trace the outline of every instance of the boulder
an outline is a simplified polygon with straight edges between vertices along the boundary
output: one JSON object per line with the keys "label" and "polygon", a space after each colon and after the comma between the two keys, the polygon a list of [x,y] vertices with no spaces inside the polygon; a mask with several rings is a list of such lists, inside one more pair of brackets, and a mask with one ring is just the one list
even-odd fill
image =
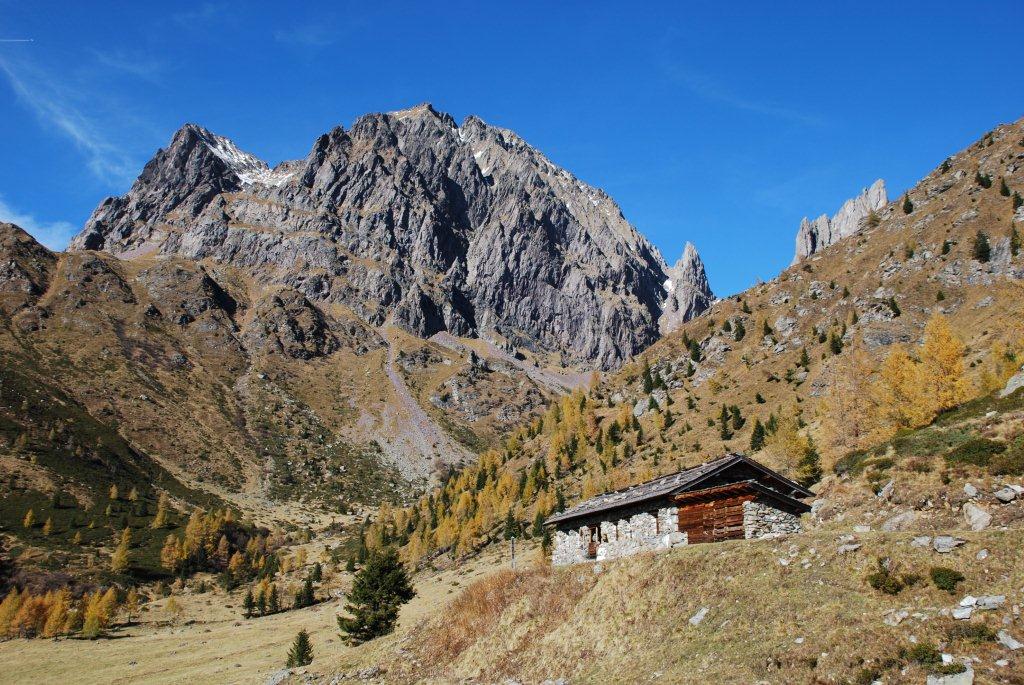
{"label": "boulder", "polygon": [[941,675],[931,674],[927,676],[926,685],[973,685],[974,679],[974,672],[970,665],[966,663],[965,669],[962,673],[946,675]]}
{"label": "boulder", "polygon": [[963,506],[962,510],[966,524],[974,531],[980,531],[989,527],[993,518],[989,513],[979,506],[971,502],[969,502]]}
{"label": "boulder", "polygon": [[997,639],[1000,644],[1008,649],[1015,651],[1021,649],[1024,645],[1013,637],[1005,630],[1000,630],[997,634]]}
{"label": "boulder", "polygon": [[933,539],[932,544],[933,548],[936,552],[944,554],[950,552],[957,547],[966,543],[965,540],[946,535],[941,536],[937,536]]}
{"label": "boulder", "polygon": [[1010,503],[1017,497],[1017,493],[1012,487],[1003,487],[992,494],[995,498],[1004,503]]}
{"label": "boulder", "polygon": [[912,510],[908,510],[897,515],[889,519],[882,524],[881,530],[888,532],[901,531],[911,529],[918,520],[919,516],[918,512]]}

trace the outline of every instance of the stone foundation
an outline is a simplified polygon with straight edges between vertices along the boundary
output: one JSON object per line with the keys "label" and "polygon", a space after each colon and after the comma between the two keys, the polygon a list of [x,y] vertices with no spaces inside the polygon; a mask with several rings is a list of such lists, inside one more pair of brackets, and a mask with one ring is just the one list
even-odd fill
{"label": "stone foundation", "polygon": [[797,533],[801,532],[801,524],[798,516],[755,500],[745,502],[743,518],[744,535],[746,539],[761,539]]}
{"label": "stone foundation", "polygon": [[[651,511],[631,512],[616,512],[620,517],[614,521],[597,521],[571,529],[560,529],[555,531],[551,564],[558,566],[583,562],[607,560],[628,556],[642,551],[666,549],[687,544],[686,534],[678,531],[677,507],[671,506]],[[594,556],[589,556],[590,528],[597,528],[598,537]]]}

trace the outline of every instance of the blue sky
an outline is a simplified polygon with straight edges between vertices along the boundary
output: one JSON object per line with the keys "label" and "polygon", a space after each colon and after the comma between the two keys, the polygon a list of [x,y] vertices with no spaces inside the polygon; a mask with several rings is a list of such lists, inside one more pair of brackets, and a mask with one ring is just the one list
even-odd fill
{"label": "blue sky", "polygon": [[186,121],[198,122],[272,163],[305,156],[317,134],[371,111],[390,111],[428,100],[461,121],[468,113],[515,130],[556,162],[615,197],[628,218],[674,263],[687,239],[698,245],[716,293],[729,294],[774,275],[791,260],[799,218],[832,211],[879,176],[888,180],[891,198],[994,125],[1024,116],[1024,70],[1020,70],[1024,2],[933,3],[650,3],[552,2],[344,3],[201,3],[171,10],[156,2],[93,3],[0,2],[0,218],[20,223],[51,247],[61,248],[104,196],[124,193],[147,160]]}

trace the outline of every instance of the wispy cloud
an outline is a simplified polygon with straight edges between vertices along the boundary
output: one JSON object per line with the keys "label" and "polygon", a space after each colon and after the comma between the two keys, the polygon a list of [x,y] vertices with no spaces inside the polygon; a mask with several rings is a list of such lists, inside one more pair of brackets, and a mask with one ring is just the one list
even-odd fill
{"label": "wispy cloud", "polygon": [[52,250],[63,250],[76,232],[76,228],[71,223],[64,221],[45,222],[37,220],[34,216],[17,211],[0,197],[0,221],[15,224],[19,226],[48,248]]}
{"label": "wispy cloud", "polygon": [[683,86],[702,99],[722,104],[740,110],[811,126],[822,126],[826,123],[819,117],[780,105],[745,96],[732,90],[715,79],[687,68],[671,65],[666,68],[667,75],[673,81]]}
{"label": "wispy cloud", "polygon": [[46,126],[70,139],[86,157],[89,170],[103,181],[119,185],[131,180],[138,168],[137,164],[122,147],[114,143],[105,135],[104,130],[93,118],[85,114],[83,104],[89,100],[81,94],[70,84],[43,69],[24,61],[16,63],[0,56],[0,67],[20,101],[30,108]]}
{"label": "wispy cloud", "polygon": [[144,58],[139,55],[127,53],[119,50],[107,51],[93,50],[97,68],[109,71],[118,72],[154,83],[158,82],[164,71],[164,64],[156,61]]}

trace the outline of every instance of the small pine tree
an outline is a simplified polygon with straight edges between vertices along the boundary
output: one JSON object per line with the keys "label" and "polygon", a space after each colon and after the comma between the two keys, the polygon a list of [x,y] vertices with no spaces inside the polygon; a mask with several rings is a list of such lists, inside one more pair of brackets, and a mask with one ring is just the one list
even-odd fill
{"label": "small pine tree", "polygon": [[887,303],[894,317],[899,317],[901,314],[901,310],[894,296],[889,298]]}
{"label": "small pine tree", "polygon": [[111,570],[116,573],[122,573],[128,570],[129,564],[129,551],[131,539],[130,529],[125,527],[122,532],[119,543],[112,556],[111,561]]}
{"label": "small pine tree", "polygon": [[907,193],[904,197],[902,205],[902,211],[908,215],[912,213],[914,209],[914,206]]}
{"label": "small pine tree", "polygon": [[1024,198],[1019,193],[1015,191],[1012,197],[1012,207],[1014,211],[1018,210],[1022,206],[1024,206]]}
{"label": "small pine tree", "polygon": [[322,565],[319,561],[314,564],[310,577],[315,582],[321,582],[323,575],[323,569]]}
{"label": "small pine tree", "polygon": [[248,619],[252,617],[256,608],[256,603],[250,586],[246,591],[242,604],[244,618]]}
{"label": "small pine tree", "polygon": [[773,330],[765,319],[762,326],[762,333],[765,337],[773,335]]}
{"label": "small pine tree", "polygon": [[801,356],[800,358],[799,365],[805,368],[805,370],[809,370],[810,359],[806,348],[802,348]]}
{"label": "small pine tree", "polygon": [[742,320],[737,320],[736,324],[734,328],[734,338],[736,342],[742,341],[745,336],[745,327]]}
{"label": "small pine tree", "polygon": [[538,509],[535,515],[531,532],[532,537],[539,537],[543,535],[544,529],[544,516],[542,511]]}
{"label": "small pine tree", "polygon": [[1000,186],[999,191],[1001,196],[1007,197],[1011,197],[1011,191],[1006,182],[1005,178],[1000,178]]}
{"label": "small pine tree", "polygon": [[751,437],[750,446],[750,451],[755,452],[760,451],[764,446],[766,438],[765,429],[759,419],[756,418]]}
{"label": "small pine tree", "polygon": [[991,177],[987,174],[982,174],[980,171],[976,172],[975,180],[977,184],[981,187],[986,189],[991,187],[992,183]]}
{"label": "small pine tree", "polygon": [[398,557],[397,551],[391,547],[383,551],[371,553],[365,565],[355,577],[346,606],[349,616],[337,616],[338,624],[348,643],[355,645],[392,632],[397,622],[400,606],[414,597],[415,593],[404,567]]}
{"label": "small pine tree", "polygon": [[272,614],[278,613],[281,609],[280,604],[280,599],[276,584],[271,584],[269,596],[267,602],[267,613]]}
{"label": "small pine tree", "polygon": [[806,447],[802,456],[797,465],[797,481],[805,487],[809,487],[821,480],[822,474],[821,461],[820,456],[812,439],[808,438]]}
{"label": "small pine tree", "polygon": [[507,513],[504,528],[504,539],[509,540],[514,537],[520,537],[520,531],[519,524],[514,515],[513,509],[511,507]]}
{"label": "small pine tree", "polygon": [[1021,238],[1016,228],[1011,228],[1010,239],[1010,247],[1011,255],[1015,257],[1019,255],[1021,244]]}
{"label": "small pine tree", "polygon": [[841,353],[843,349],[843,341],[841,336],[835,331],[834,331],[829,334],[829,347],[831,352],[835,355],[837,355]]}
{"label": "small pine tree", "polygon": [[287,668],[295,668],[308,665],[313,661],[313,652],[308,633],[304,628],[298,632],[288,653],[286,665]]}
{"label": "small pine tree", "polygon": [[941,249],[941,255],[947,255],[950,253],[952,244],[949,240],[944,240]]}
{"label": "small pine tree", "polygon": [[758,392],[756,393],[755,394],[755,402],[759,404],[764,404],[766,401],[764,397]]}
{"label": "small pine tree", "polygon": [[131,625],[133,616],[139,612],[140,602],[140,598],[138,593],[135,588],[131,588],[126,595],[124,602],[122,606],[128,625]]}
{"label": "small pine tree", "polygon": [[302,587],[297,591],[295,601],[295,608],[298,609],[311,606],[315,603],[315,596],[312,582],[312,578],[307,577],[304,582]]}
{"label": "small pine tree", "polygon": [[983,263],[990,261],[991,255],[991,249],[987,234],[979,230],[976,234],[972,251],[973,258],[977,261]]}
{"label": "small pine tree", "polygon": [[646,359],[643,366],[642,377],[643,392],[646,394],[652,393],[654,386],[654,382],[651,373],[651,369]]}
{"label": "small pine tree", "polygon": [[167,527],[169,523],[169,500],[166,493],[161,493],[159,500],[158,499],[157,511],[153,520],[149,526],[153,529],[158,529]]}
{"label": "small pine tree", "polygon": [[257,612],[261,616],[267,614],[267,597],[265,591],[261,588],[258,593],[256,597],[255,604]]}
{"label": "small pine tree", "polygon": [[356,563],[354,557],[350,556],[346,561],[345,570],[350,573],[354,573],[356,569]]}

